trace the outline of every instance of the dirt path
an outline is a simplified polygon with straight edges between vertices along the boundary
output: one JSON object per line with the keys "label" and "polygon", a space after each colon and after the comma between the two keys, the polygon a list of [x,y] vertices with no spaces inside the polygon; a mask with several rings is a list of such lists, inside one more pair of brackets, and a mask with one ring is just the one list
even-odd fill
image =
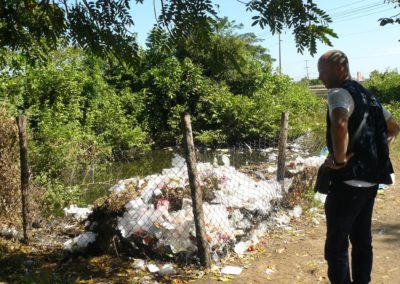
{"label": "dirt path", "polygon": [[[225,265],[232,265],[245,266],[243,272],[238,276],[233,277],[229,283],[329,283],[326,276],[326,265],[323,255],[323,251],[325,231],[325,224],[322,207],[317,213],[307,214],[291,223],[292,230],[272,233],[266,237],[259,253],[250,261],[246,258],[226,263]],[[400,283],[400,185],[396,184],[377,196],[373,219],[373,228],[374,264],[372,276],[372,283]],[[217,276],[212,273],[195,283],[218,283]],[[311,218],[315,218],[321,223],[317,224]],[[267,269],[273,272],[267,274]]]}

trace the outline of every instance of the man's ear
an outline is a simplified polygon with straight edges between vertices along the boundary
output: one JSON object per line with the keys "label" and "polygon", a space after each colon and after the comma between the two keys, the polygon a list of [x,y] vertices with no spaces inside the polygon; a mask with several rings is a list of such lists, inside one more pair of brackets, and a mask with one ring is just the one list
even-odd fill
{"label": "man's ear", "polygon": [[339,64],[335,66],[335,69],[336,73],[341,80],[345,80],[347,78],[348,74],[346,66],[342,64]]}

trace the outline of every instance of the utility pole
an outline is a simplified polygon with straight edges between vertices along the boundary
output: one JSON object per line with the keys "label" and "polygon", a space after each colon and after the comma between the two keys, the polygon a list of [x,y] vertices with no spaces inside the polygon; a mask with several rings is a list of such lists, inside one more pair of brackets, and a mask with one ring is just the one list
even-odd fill
{"label": "utility pole", "polygon": [[279,42],[279,73],[280,75],[282,71],[281,52],[281,33],[278,34]]}
{"label": "utility pole", "polygon": [[306,68],[306,77],[308,81],[309,79],[309,70],[308,61],[310,60],[305,60],[306,65],[305,70]]}

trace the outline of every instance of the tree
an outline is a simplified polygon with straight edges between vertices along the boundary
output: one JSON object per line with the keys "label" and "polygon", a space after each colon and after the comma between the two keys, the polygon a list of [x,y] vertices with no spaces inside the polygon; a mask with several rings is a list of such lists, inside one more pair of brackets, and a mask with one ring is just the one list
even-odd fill
{"label": "tree", "polygon": [[[9,49],[16,50],[33,60],[44,59],[50,49],[55,49],[60,42],[85,49],[95,54],[102,56],[110,54],[124,61],[133,63],[138,52],[135,36],[129,29],[135,23],[129,12],[131,1],[140,4],[145,0],[78,0],[74,2],[65,0],[0,0],[0,47],[2,51]],[[299,53],[303,52],[306,47],[313,55],[316,51],[316,40],[330,45],[329,36],[336,38],[336,34],[327,26],[331,21],[330,17],[311,0],[304,2],[300,0],[252,0],[245,4],[247,10],[259,13],[253,17],[254,25],[258,25],[262,28],[269,26],[273,33],[281,32],[284,27],[292,28]],[[171,35],[171,39],[179,43],[184,43],[187,39],[199,43],[206,44],[212,32],[212,21],[219,17],[212,0],[160,0],[161,6],[161,12],[158,18],[158,26],[169,31]]]}
{"label": "tree", "polygon": [[[2,54],[7,49],[15,50],[25,55],[33,62],[45,59],[49,51],[56,49],[60,43],[68,44],[77,47],[81,47],[97,55],[102,56],[112,53],[115,57],[131,63],[137,53],[137,46],[134,35],[127,29],[134,23],[129,13],[129,0],[114,1],[102,0],[91,1],[83,0],[74,2],[65,0],[0,0],[0,46]],[[136,0],[137,3],[144,0]]]}
{"label": "tree", "polygon": [[[400,24],[400,13],[397,13],[397,14],[390,17],[384,18],[380,18],[379,21],[381,26],[385,26],[387,24],[396,24],[394,23]],[[385,0],[386,3],[390,3],[394,4],[394,7],[395,9],[399,7],[400,5],[400,0]]]}

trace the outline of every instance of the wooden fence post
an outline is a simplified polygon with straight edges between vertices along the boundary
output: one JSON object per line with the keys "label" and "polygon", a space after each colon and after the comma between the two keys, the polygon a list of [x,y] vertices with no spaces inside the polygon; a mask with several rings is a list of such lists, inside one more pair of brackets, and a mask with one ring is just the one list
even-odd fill
{"label": "wooden fence post", "polygon": [[211,264],[211,261],[208,243],[206,236],[205,227],[203,207],[202,194],[198,177],[197,171],[195,151],[193,139],[191,123],[190,116],[186,111],[182,115],[182,120],[184,140],[185,156],[188,172],[189,182],[191,191],[193,214],[195,223],[196,237],[198,252],[201,264],[204,268],[209,268]]}
{"label": "wooden fence post", "polygon": [[21,192],[22,210],[23,232],[23,242],[28,243],[29,239],[29,230],[28,226],[29,222],[28,220],[29,216],[28,200],[29,180],[28,154],[27,137],[26,132],[27,118],[22,115],[16,118],[17,121],[19,137],[20,153],[20,160],[21,182]]}
{"label": "wooden fence post", "polygon": [[282,112],[281,119],[280,134],[279,139],[278,152],[277,173],[277,180],[279,181],[283,181],[284,179],[285,168],[286,156],[287,138],[288,130],[288,116],[289,116],[288,112]]}

